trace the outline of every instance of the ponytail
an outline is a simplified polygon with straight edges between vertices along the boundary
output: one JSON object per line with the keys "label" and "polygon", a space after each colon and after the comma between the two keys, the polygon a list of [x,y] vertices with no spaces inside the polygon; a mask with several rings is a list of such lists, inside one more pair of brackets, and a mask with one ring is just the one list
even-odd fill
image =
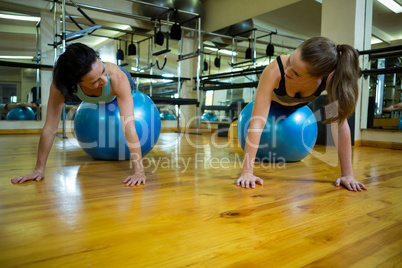
{"label": "ponytail", "polygon": [[333,76],[328,86],[328,99],[330,103],[337,102],[338,108],[338,114],[326,121],[330,122],[338,122],[338,124],[342,124],[353,112],[355,108],[358,97],[358,85],[359,71],[358,52],[352,47],[343,43],[343,45],[338,45],[339,51],[338,50],[339,58],[334,71]]}
{"label": "ponytail", "polygon": [[355,108],[358,96],[358,90],[359,64],[357,51],[352,47],[346,44],[337,45],[329,39],[324,37],[315,37],[306,41],[299,46],[301,53],[301,59],[307,63],[309,67],[309,74],[314,77],[324,77],[330,75],[333,71],[333,76],[328,85],[328,99],[330,103],[336,102],[338,109],[334,116],[323,122],[328,123],[338,122],[340,126],[353,112]]}

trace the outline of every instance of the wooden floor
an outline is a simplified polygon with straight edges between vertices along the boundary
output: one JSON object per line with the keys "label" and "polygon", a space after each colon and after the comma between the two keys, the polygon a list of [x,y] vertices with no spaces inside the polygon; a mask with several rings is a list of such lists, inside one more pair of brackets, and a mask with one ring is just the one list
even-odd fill
{"label": "wooden floor", "polygon": [[227,146],[227,138],[217,138],[209,134],[180,136],[175,133],[163,133],[154,149],[144,158],[147,174],[147,186],[128,188],[121,183],[131,173],[129,161],[94,161],[78,147],[73,139],[65,140],[57,139],[50,155],[45,179],[40,182],[29,182],[15,186],[9,181],[12,177],[30,172],[35,165],[38,135],[0,135],[0,170],[2,177],[0,184],[0,267],[365,267],[402,267],[402,151],[364,147],[353,148],[353,160],[356,177],[367,186],[368,191],[354,192],[332,185],[339,174],[336,154],[332,147],[316,146],[314,153],[301,162],[278,165],[257,164],[255,174],[265,179],[264,186],[246,190],[235,186],[235,180],[240,172],[241,149]]}

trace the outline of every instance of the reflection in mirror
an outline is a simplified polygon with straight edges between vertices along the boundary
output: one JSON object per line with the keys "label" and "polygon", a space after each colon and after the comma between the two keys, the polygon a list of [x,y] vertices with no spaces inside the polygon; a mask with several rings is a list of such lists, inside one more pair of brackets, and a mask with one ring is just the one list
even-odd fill
{"label": "reflection in mirror", "polygon": [[39,16],[33,16],[33,14],[26,14],[15,12],[0,10],[0,24],[4,27],[1,27],[0,44],[0,120],[16,121],[27,120],[41,120],[41,109],[40,74],[39,69],[35,68],[35,64],[40,64],[39,43],[40,31],[39,33],[40,21]]}
{"label": "reflection in mirror", "polygon": [[[0,86],[1,114],[0,116],[1,120],[40,120],[40,109],[41,93],[37,89],[37,74],[36,69],[0,66]],[[16,108],[10,115],[8,114],[15,108]]]}
{"label": "reflection in mirror", "polygon": [[[402,130],[402,122],[400,122],[402,117],[402,101],[401,86],[402,72],[393,72],[384,74],[372,75],[370,77],[370,90],[369,105],[368,128],[397,130],[396,129]],[[382,58],[371,60],[371,66],[372,70],[379,69],[397,68],[402,66],[402,57],[390,57],[388,58]]]}

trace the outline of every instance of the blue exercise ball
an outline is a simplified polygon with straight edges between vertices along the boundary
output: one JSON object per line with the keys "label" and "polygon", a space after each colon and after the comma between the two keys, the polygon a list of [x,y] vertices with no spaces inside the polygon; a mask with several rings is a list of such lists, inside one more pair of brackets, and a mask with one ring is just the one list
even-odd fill
{"label": "blue exercise ball", "polygon": [[201,121],[219,121],[219,118],[218,117],[215,113],[211,112],[205,112],[201,117]]}
{"label": "blue exercise ball", "polygon": [[[130,154],[124,134],[121,125],[119,110],[117,99],[107,104],[97,104],[82,102],[77,110],[74,120],[74,124],[75,136],[81,147],[85,152],[96,159],[111,160],[125,160],[130,159]],[[160,134],[161,122],[158,109],[151,99],[142,92],[136,91],[133,93],[135,125],[141,147],[141,151],[143,155],[147,154],[156,144]]]}
{"label": "blue exercise ball", "polygon": [[15,107],[8,112],[6,119],[9,120],[35,120],[35,114],[31,107]]}
{"label": "blue exercise ball", "polygon": [[[318,132],[316,119],[312,111],[306,106],[299,108],[280,106],[275,106],[270,108],[268,119],[262,133],[257,153],[256,158],[262,161],[277,162],[293,162],[300,161],[308,155],[314,146],[316,141]],[[238,119],[237,130],[238,140],[243,150],[244,149],[254,103],[254,101],[247,105],[242,111]]]}
{"label": "blue exercise ball", "polygon": [[401,130],[402,130],[402,117],[399,118],[398,129]]}
{"label": "blue exercise ball", "polygon": [[168,112],[161,112],[160,115],[161,120],[168,120],[173,121],[171,120],[176,120],[176,118],[172,113]]}
{"label": "blue exercise ball", "polygon": [[2,119],[3,111],[3,107],[6,105],[4,104],[0,104],[0,120]]}

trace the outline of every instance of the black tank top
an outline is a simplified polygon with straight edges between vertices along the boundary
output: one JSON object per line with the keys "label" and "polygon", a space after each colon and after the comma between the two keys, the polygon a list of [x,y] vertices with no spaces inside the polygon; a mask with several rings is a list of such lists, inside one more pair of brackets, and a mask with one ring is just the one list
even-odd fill
{"label": "black tank top", "polygon": [[315,92],[311,95],[307,97],[298,97],[298,93],[293,97],[288,96],[285,85],[285,75],[283,65],[280,56],[276,57],[281,74],[281,79],[278,88],[274,89],[274,94],[278,100],[282,102],[291,104],[292,103],[308,103],[314,101],[325,89],[326,85],[327,75],[323,78],[321,83]]}

